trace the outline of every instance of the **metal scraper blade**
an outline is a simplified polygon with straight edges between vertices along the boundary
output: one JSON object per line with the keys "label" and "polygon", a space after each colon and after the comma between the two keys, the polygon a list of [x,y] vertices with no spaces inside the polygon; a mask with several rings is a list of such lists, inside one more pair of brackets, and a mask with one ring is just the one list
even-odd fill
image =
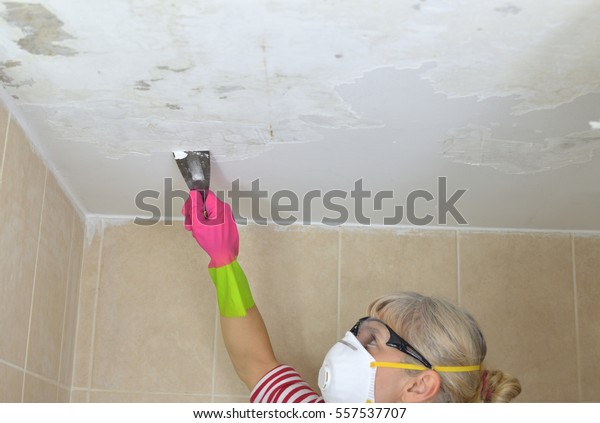
{"label": "metal scraper blade", "polygon": [[189,189],[200,191],[205,199],[210,187],[210,151],[174,151],[173,155],[181,173]]}

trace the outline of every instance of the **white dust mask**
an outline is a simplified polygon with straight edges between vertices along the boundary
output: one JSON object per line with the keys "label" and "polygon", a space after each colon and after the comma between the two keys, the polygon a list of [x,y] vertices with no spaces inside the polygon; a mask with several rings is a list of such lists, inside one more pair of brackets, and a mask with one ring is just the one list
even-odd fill
{"label": "white dust mask", "polygon": [[333,346],[327,354],[319,372],[318,383],[324,401],[328,403],[357,403],[374,402],[376,367],[371,367],[371,363],[377,361],[367,351],[359,341],[351,332],[347,332],[344,337]]}

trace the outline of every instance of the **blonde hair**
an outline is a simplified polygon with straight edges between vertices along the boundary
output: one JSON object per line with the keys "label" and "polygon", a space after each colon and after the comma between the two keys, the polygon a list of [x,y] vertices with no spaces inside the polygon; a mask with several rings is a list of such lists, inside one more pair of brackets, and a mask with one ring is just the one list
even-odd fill
{"label": "blonde hair", "polygon": [[[443,299],[425,296],[410,291],[381,297],[373,301],[368,307],[367,312],[369,316],[376,317],[384,321],[421,353],[434,365],[449,366],[481,365],[486,355],[486,342],[476,322],[468,312]],[[480,371],[453,373],[439,372],[443,384],[435,400],[442,402],[509,402],[521,392],[519,380],[498,370],[485,370]],[[407,355],[407,361],[417,362]]]}

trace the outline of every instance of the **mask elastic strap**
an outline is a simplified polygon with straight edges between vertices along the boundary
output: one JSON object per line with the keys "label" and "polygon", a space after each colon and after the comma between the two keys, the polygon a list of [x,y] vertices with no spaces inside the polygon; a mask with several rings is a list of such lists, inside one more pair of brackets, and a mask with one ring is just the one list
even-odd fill
{"label": "mask elastic strap", "polygon": [[[429,368],[419,364],[402,363],[388,362],[371,362],[370,365],[371,367],[375,367],[396,368],[408,370],[429,370]],[[438,372],[466,372],[479,371],[482,367],[479,365],[474,365],[470,366],[433,366],[432,369]]]}

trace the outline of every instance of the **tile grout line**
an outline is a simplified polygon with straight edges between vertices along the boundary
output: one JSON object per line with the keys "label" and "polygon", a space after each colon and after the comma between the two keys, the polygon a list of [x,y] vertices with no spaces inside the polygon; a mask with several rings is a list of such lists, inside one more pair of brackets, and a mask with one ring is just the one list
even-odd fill
{"label": "tile grout line", "polygon": [[2,364],[15,370],[22,371],[23,371],[24,373],[25,369],[15,364],[0,358],[0,364]]}
{"label": "tile grout line", "polygon": [[336,340],[341,336],[340,332],[341,318],[341,274],[342,268],[341,270],[342,256],[342,230],[340,227],[338,230],[338,262],[337,271],[338,275],[337,282],[337,304],[336,327]]}
{"label": "tile grout line", "polygon": [[24,373],[28,374],[52,385],[54,385],[58,388],[66,388],[66,386],[56,381],[39,374],[28,370],[24,370]]}
{"label": "tile grout line", "polygon": [[[157,391],[131,390],[108,389],[94,388],[90,389],[79,387],[74,387],[73,390],[78,392],[87,391],[102,393],[134,394],[151,395],[169,395],[190,396],[194,396],[211,397],[211,395],[206,393],[190,391],[186,392]],[[247,399],[248,397],[244,395],[234,394],[214,394],[215,398],[232,397],[237,397]]]}
{"label": "tile grout line", "polygon": [[461,288],[461,284],[460,261],[460,244],[459,239],[460,235],[459,231],[456,231],[456,257],[457,265],[456,263],[457,281],[457,298],[458,306],[462,307]]}
{"label": "tile grout line", "polygon": [[81,248],[81,254],[80,271],[78,277],[78,282],[79,286],[77,300],[77,309],[76,316],[73,352],[73,359],[71,364],[72,368],[70,384],[70,391],[69,402],[71,402],[71,398],[74,385],[75,375],[75,363],[77,362],[78,354],[78,341],[80,333],[80,326],[81,318],[80,320],[81,310],[81,299],[83,291],[82,286],[83,267],[85,255],[84,247],[82,241]]}
{"label": "tile grout line", "polygon": [[87,381],[86,403],[90,401],[90,397],[94,359],[94,355],[96,332],[96,323],[98,302],[99,294],[101,270],[103,252],[104,234],[104,221],[101,221],[100,236],[100,243],[98,251],[97,269],[96,276],[96,286],[94,292],[94,303],[92,317],[91,339],[90,344],[89,359]]}
{"label": "tile grout line", "polygon": [[578,402],[582,401],[581,361],[580,340],[579,324],[578,301],[578,295],[576,273],[576,265],[575,242],[575,237],[573,233],[571,237],[572,271],[574,299],[575,336],[576,349],[577,377]]}
{"label": "tile grout line", "polygon": [[[63,369],[63,360],[64,346],[66,325],[68,304],[69,297],[70,279],[71,274],[70,270],[72,262],[73,246],[74,220],[71,223],[71,231],[69,253],[69,257],[67,267],[68,272],[65,293],[65,303],[63,313],[63,318],[61,336],[61,344],[59,358],[59,363],[57,379],[57,383],[60,383],[61,377],[61,373]],[[58,389],[57,392],[56,402],[58,402],[59,394]],[[70,393],[69,396],[70,399]]]}
{"label": "tile grout line", "polygon": [[40,214],[38,229],[38,235],[34,268],[33,280],[29,316],[24,363],[23,367],[24,369],[24,373],[21,396],[21,402],[24,402],[25,386],[28,363],[30,342],[32,322],[33,311],[35,296],[36,281],[37,277],[39,253],[41,240],[41,235],[44,213],[44,209],[46,202],[46,190],[48,173],[48,169],[46,169],[45,175],[43,195],[42,196],[42,204]]}
{"label": "tile grout line", "polygon": [[58,383],[57,381],[53,380],[35,372],[30,371],[23,368],[7,361],[0,359],[0,364],[4,365],[15,370],[22,372],[25,374],[32,376],[45,382],[51,385],[54,385],[58,388],[64,388],[64,389],[68,388],[66,385]]}
{"label": "tile grout line", "polygon": [[6,155],[9,137],[10,125],[10,123],[12,119],[12,115],[9,111],[8,115],[7,120],[8,118],[6,129],[3,151],[2,159],[0,165],[0,186],[2,185],[4,164],[6,159]]}
{"label": "tile grout line", "polygon": [[210,397],[211,399],[211,403],[214,402],[215,395],[216,377],[217,348],[217,339],[219,327],[218,323],[220,318],[218,306],[218,302],[215,302],[215,313],[214,311],[215,319],[214,327],[213,346],[212,373],[211,388],[211,393]]}
{"label": "tile grout line", "polygon": [[1,364],[18,371],[23,372],[23,373],[34,377],[48,383],[52,385],[56,385],[61,388],[66,388],[66,386],[60,383],[35,372],[25,369],[6,360],[0,359],[0,364]]}

